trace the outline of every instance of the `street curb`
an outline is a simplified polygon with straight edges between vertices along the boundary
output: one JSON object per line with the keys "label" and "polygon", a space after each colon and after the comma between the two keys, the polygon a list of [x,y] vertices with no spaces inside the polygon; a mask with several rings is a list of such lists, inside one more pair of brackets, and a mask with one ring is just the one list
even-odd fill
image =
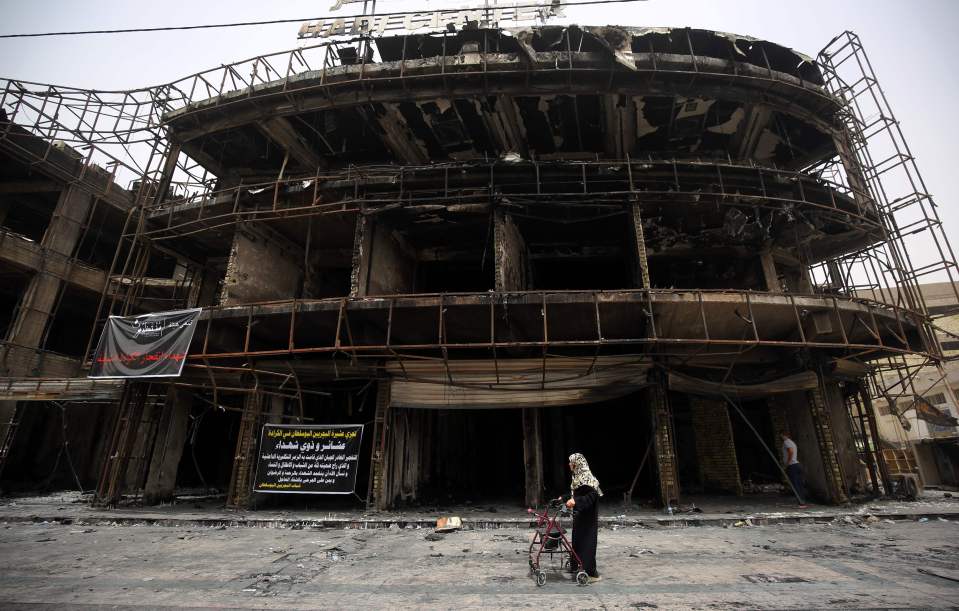
{"label": "street curb", "polygon": [[[191,518],[133,516],[62,516],[25,515],[7,516],[0,514],[0,522],[17,524],[40,523],[68,525],[197,527],[208,528],[277,528],[298,530],[307,529],[384,529],[394,528],[434,529],[436,524],[435,519],[405,518],[309,518],[305,519],[233,518],[220,517]],[[675,517],[653,518],[599,518],[599,528],[665,528],[769,526],[788,524],[825,524],[848,517],[863,519],[869,514],[883,520],[892,520],[898,522],[913,522],[921,519],[959,521],[959,512],[905,513],[852,514],[846,513],[778,516],[746,515],[713,518]],[[526,519],[473,519],[463,518],[463,530],[486,530],[504,528],[533,528],[536,524]]]}

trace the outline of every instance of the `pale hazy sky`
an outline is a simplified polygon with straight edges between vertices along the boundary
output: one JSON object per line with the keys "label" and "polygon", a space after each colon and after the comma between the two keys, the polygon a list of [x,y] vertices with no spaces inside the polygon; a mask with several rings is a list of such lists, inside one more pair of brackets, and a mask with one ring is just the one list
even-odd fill
{"label": "pale hazy sky", "polygon": [[[591,25],[686,26],[727,31],[770,40],[813,56],[834,36],[847,28],[859,34],[922,171],[929,190],[936,198],[952,242],[959,247],[959,203],[956,101],[959,97],[959,80],[955,63],[959,55],[959,0],[817,0],[789,1],[763,0],[651,0],[632,4],[581,7],[567,11],[572,22]],[[159,84],[226,63],[297,46],[298,23],[201,31],[0,40],[0,77],[101,89],[127,89]],[[175,0],[87,0],[0,0],[0,33],[157,26],[305,17],[328,15],[331,1]],[[380,0],[381,10],[409,10],[431,6],[427,1]]]}

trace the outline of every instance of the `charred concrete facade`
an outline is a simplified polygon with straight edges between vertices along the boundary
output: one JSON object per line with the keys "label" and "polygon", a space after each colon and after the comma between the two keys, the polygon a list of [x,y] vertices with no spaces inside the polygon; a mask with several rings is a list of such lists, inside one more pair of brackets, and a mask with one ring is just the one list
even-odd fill
{"label": "charred concrete facade", "polygon": [[[148,502],[170,498],[179,486],[221,487],[233,507],[259,502],[251,491],[260,427],[267,422],[368,423],[357,493],[379,508],[434,499],[507,499],[534,504],[564,488],[566,454],[583,451],[609,490],[670,505],[698,492],[742,494],[758,483],[779,481],[777,433],[788,429],[796,441],[815,497],[839,503],[867,487],[889,489],[889,475],[876,444],[872,373],[880,361],[942,358],[921,295],[910,289],[918,272],[903,261],[894,209],[876,195],[875,176],[847,91],[832,85],[835,55],[813,60],[774,43],[704,30],[547,26],[521,30],[482,29],[340,41],[218,69],[110,102],[129,130],[113,129],[112,141],[147,145],[138,164],[124,158],[113,165],[139,176],[120,187],[112,177],[21,119],[47,116],[37,100],[52,97],[8,88],[0,150],[5,155],[3,256],[7,290],[5,482],[27,480],[28,449],[64,447],[39,431],[57,431],[59,413],[41,408],[43,400],[99,414],[74,425],[99,440],[84,449],[101,502],[139,491]],[[174,381],[91,382],[79,377],[106,315],[186,307],[204,308],[183,376]],[[893,260],[865,296],[853,263],[877,260],[876,251]],[[63,320],[84,329],[83,337],[56,332]],[[72,109],[82,95],[56,90]],[[73,173],[47,165],[62,154]],[[24,433],[23,418],[35,419],[37,433]],[[950,250],[941,269],[954,268]]]}

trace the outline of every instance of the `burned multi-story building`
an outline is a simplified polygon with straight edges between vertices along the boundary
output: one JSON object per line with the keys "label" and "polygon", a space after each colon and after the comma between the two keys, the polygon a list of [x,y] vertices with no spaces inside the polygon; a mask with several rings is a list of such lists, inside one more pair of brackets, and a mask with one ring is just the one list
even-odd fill
{"label": "burned multi-story building", "polygon": [[[249,506],[263,423],[365,423],[357,493],[382,509],[421,499],[503,499],[533,503],[564,488],[567,454],[585,452],[608,492],[670,504],[693,492],[742,494],[750,483],[779,482],[779,432],[789,431],[798,444],[811,490],[833,504],[867,488],[889,490],[894,473],[879,451],[871,398],[911,395],[910,372],[942,358],[916,279],[927,274],[953,274],[955,263],[934,208],[855,35],[838,36],[815,60],[768,41],[697,29],[544,26],[527,29],[483,29],[342,39],[229,65],[150,89],[110,93],[6,82],[0,128],[4,341],[2,403],[4,480],[8,487],[57,481],[95,488],[102,503],[140,492],[148,502],[172,497],[179,485],[225,489],[229,506]],[[202,307],[181,377],[123,380],[87,379],[85,373],[107,316]],[[879,370],[900,372],[898,387],[884,386]],[[910,250],[909,235],[936,251]]]}

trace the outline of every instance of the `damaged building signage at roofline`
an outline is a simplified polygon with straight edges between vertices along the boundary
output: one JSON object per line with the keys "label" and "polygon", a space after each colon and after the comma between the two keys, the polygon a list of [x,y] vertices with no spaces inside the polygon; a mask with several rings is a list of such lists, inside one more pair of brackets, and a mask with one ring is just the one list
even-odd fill
{"label": "damaged building signage at roofline", "polygon": [[[387,32],[398,31],[412,32],[421,31],[444,30],[449,26],[461,28],[472,22],[484,27],[537,22],[545,22],[548,18],[562,16],[562,7],[556,2],[522,3],[485,8],[461,8],[400,14],[368,15],[346,18],[328,18],[303,23],[298,33],[299,39],[339,36],[353,36],[367,34],[381,35]],[[348,0],[340,0],[330,10],[335,10],[346,4],[353,3]]]}

